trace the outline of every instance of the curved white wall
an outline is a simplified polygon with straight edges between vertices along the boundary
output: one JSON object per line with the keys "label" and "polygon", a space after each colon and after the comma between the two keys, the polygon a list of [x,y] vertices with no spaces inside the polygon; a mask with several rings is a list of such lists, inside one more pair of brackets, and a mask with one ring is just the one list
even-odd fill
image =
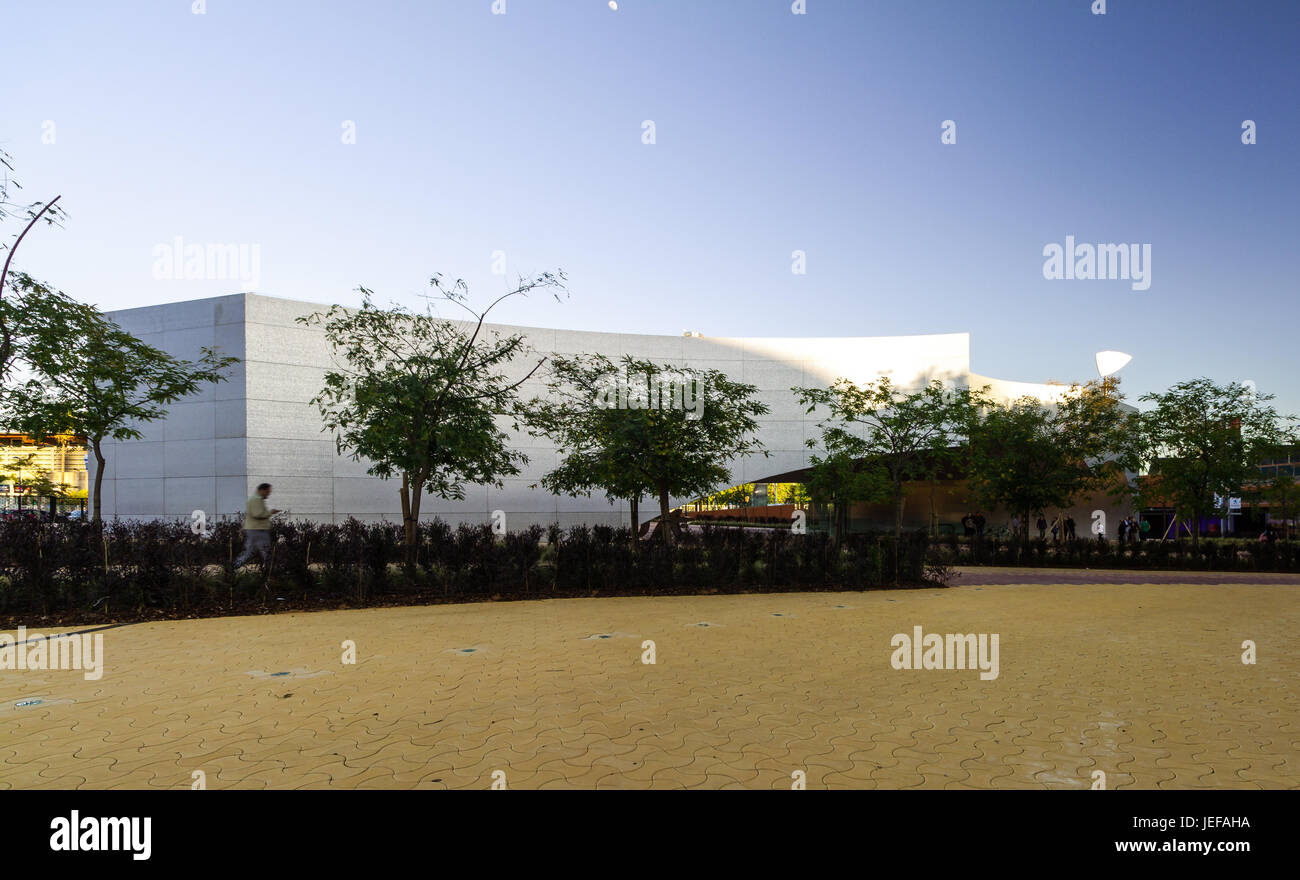
{"label": "curved white wall", "polygon": [[[242,359],[228,381],[172,407],[167,419],[142,427],[142,440],[107,444],[103,514],[130,517],[188,517],[195,508],[225,516],[239,511],[254,486],[263,481],[275,484],[275,506],[314,520],[400,519],[396,481],[384,482],[365,473],[365,465],[338,454],[311,401],[331,360],[322,331],[301,326],[294,319],[325,307],[249,293],[109,313],[124,328],[179,357],[194,358],[205,344]],[[719,369],[737,380],[753,384],[772,411],[761,420],[760,437],[770,454],[734,461],[732,483],[750,482],[808,466],[806,439],[817,437],[816,417],[807,415],[789,390],[793,386],[824,386],[841,376],[862,383],[887,375],[899,386],[914,387],[932,379],[977,387],[998,381],[970,375],[968,334],[891,337],[811,338],[718,338],[605,333],[492,325],[490,329],[522,333],[539,354],[601,353],[614,358],[627,354],[663,363]],[[554,447],[524,434],[514,440],[531,458],[523,472],[500,488],[473,486],[461,503],[425,496],[423,515],[458,521],[484,522],[495,508],[506,511],[510,529],[533,523],[627,522],[626,505],[610,505],[603,497],[565,498],[531,487],[558,461]],[[999,382],[998,396],[1019,396],[1021,387],[1047,391],[1061,387]],[[521,388],[525,396],[544,393],[543,380],[537,376]],[[534,363],[519,360],[512,366],[521,378]]]}

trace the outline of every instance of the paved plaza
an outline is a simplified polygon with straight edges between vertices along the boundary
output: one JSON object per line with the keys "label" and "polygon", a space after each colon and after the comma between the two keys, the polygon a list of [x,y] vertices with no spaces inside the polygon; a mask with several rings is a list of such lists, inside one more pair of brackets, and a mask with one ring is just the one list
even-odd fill
{"label": "paved plaza", "polygon": [[[653,789],[706,788],[789,789],[802,778],[808,788],[1089,788],[1100,770],[1109,789],[1300,788],[1299,585],[1277,576],[1187,577],[1188,583],[1142,583],[1179,576],[1128,572],[1129,583],[1014,583],[1051,573],[970,569],[951,589],[502,602],[141,623],[102,630],[103,677],[88,681],[81,670],[0,670],[0,788],[190,788],[198,778],[210,789],[368,788]],[[986,680],[977,669],[894,669],[891,639],[919,627],[926,633],[998,635],[998,677]],[[1246,640],[1255,642],[1257,663],[1241,662]],[[355,644],[355,663],[344,663],[345,643]]]}

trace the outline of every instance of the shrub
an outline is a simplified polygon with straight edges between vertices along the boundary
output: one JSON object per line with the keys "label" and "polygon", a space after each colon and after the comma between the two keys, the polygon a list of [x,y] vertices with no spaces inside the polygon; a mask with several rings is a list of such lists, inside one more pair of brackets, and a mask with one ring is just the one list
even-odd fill
{"label": "shrub", "polygon": [[270,565],[235,572],[229,565],[243,543],[237,522],[222,522],[206,538],[192,533],[187,522],[42,523],[24,520],[0,521],[0,615],[145,614],[160,616],[262,606],[279,597],[303,605],[407,599],[479,598],[511,596],[672,593],[703,590],[718,591],[889,587],[897,558],[903,586],[922,584],[927,543],[924,533],[908,534],[899,548],[888,535],[851,534],[837,547],[826,534],[793,535],[789,529],[745,530],[708,525],[684,532],[672,547],[651,539],[633,545],[630,529],[605,526],[533,527],[498,537],[488,525],[451,525],[438,520],[421,523],[414,565],[403,565],[401,526],[393,523],[364,523],[353,519],[337,524],[290,522],[273,524]]}

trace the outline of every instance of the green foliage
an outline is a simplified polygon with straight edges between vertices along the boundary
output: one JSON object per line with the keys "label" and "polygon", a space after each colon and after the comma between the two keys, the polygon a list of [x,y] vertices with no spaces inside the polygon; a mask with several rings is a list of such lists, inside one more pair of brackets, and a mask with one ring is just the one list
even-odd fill
{"label": "green foliage", "polygon": [[446,286],[439,274],[430,279],[438,300],[466,309],[475,321],[457,323],[434,314],[433,303],[422,313],[399,308],[381,309],[373,305],[372,292],[363,287],[364,305],[355,311],[338,306],[298,319],[306,326],[320,326],[335,355],[337,367],[326,373],[323,388],[313,401],[336,440],[337,450],[370,462],[368,472],[383,479],[401,476],[400,500],[409,544],[413,546],[423,493],[463,500],[467,483],[501,486],[503,476],[517,474],[528,456],[508,445],[509,437],[498,424],[498,417],[519,416],[517,390],[541,365],[541,360],[521,379],[507,378],[505,371],[511,362],[526,354],[523,336],[484,330],[484,322],[492,307],[506,298],[541,288],[563,290],[564,274],[543,274],[518,286],[478,314],[466,306],[467,288],[462,280]]}
{"label": "green foliage", "polygon": [[15,232],[12,244],[0,240],[0,256],[4,257],[0,269],[0,385],[7,377],[22,339],[22,329],[15,324],[15,316],[12,310],[3,308],[7,286],[13,290],[16,285],[10,283],[12,261],[20,244],[33,227],[42,222],[48,225],[60,225],[66,216],[62,208],[58,206],[59,196],[47,201],[28,202],[20,197],[21,184],[10,176],[13,167],[10,155],[0,149],[0,224],[16,219],[20,227]]}
{"label": "green foliage", "polygon": [[[1164,393],[1147,393],[1140,400],[1155,405],[1140,417],[1144,456],[1152,476],[1146,483],[1144,503],[1158,499],[1174,507],[1178,518],[1189,518],[1194,522],[1219,510],[1214,499],[1240,495],[1247,484],[1257,478],[1259,462],[1279,448],[1294,442],[1293,417],[1283,417],[1265,403],[1273,398],[1236,383],[1221,386],[1206,378],[1180,382]],[[1199,539],[1198,529],[1193,531],[1193,542]]]}
{"label": "green foliage", "polygon": [[1139,432],[1135,419],[1123,410],[1112,383],[1097,382],[1071,387],[1058,404],[1050,405],[1028,397],[1000,406],[981,396],[970,421],[967,466],[970,489],[981,505],[1004,508],[1019,514],[1026,534],[1031,516],[1041,510],[1070,507],[1078,498],[1103,490],[1118,497],[1128,492],[1126,472],[1135,469],[1139,460]]}
{"label": "green foliage", "polygon": [[841,377],[828,388],[792,388],[799,400],[811,414],[821,407],[830,415],[820,423],[821,440],[808,440],[808,448],[825,450],[824,456],[812,455],[813,471],[806,484],[812,497],[835,502],[838,513],[836,534],[842,535],[844,509],[850,501],[890,499],[895,507],[895,539],[901,539],[906,482],[927,477],[961,440],[969,414],[971,395],[966,389],[950,389],[937,379],[914,393],[895,388],[888,377],[883,377],[862,387]]}
{"label": "green foliage", "polygon": [[62,434],[86,436],[97,463],[92,516],[98,521],[101,510],[101,486],[106,460],[101,446],[103,439],[126,440],[140,438],[140,424],[164,418],[169,404],[198,392],[204,384],[223,381],[236,358],[221,356],[207,347],[196,362],[183,361],[145,343],[89,307],[76,303],[20,274],[17,282],[24,295],[23,341],[20,358],[31,377],[4,391],[5,422],[15,429],[42,438]]}
{"label": "green foliage", "polygon": [[[556,494],[587,493],[599,489],[612,499],[637,499],[648,493],[659,499],[663,541],[673,540],[667,526],[670,496],[699,497],[710,493],[731,480],[730,461],[752,454],[768,454],[754,435],[758,426],[757,417],[768,412],[768,406],[754,399],[757,387],[734,381],[718,370],[670,367],[626,356],[616,362],[604,355],[585,355],[554,358],[548,383],[549,399],[533,399],[527,407],[534,434],[552,439],[564,460],[541,480],[542,485]],[[668,399],[637,408],[620,408],[610,391],[619,382],[645,382],[647,387],[688,388],[694,392],[695,408],[675,408]]]}
{"label": "green foliage", "polygon": [[1291,533],[1290,521],[1300,507],[1300,485],[1292,474],[1284,472],[1279,469],[1266,479],[1259,479],[1245,490],[1244,495],[1251,500],[1252,506],[1261,502],[1266,505],[1270,514],[1285,522],[1285,534],[1289,540]]}

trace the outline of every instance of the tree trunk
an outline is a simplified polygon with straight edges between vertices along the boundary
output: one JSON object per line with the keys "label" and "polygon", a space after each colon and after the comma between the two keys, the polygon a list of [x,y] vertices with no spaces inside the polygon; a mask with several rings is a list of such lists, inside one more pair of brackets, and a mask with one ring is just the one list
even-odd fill
{"label": "tree trunk", "polygon": [[634,548],[638,546],[639,536],[639,497],[633,497],[629,499],[632,545]]}
{"label": "tree trunk", "polygon": [[417,557],[418,545],[418,521],[421,502],[422,480],[417,476],[413,482],[408,474],[404,473],[402,477],[402,485],[399,491],[403,518],[403,563],[408,566],[414,565]]}
{"label": "tree trunk", "polygon": [[669,496],[667,486],[662,484],[659,488],[659,495],[660,517],[659,528],[663,536],[663,543],[667,546],[673,544],[673,536],[670,534],[671,530],[669,520],[670,513],[669,506]]}
{"label": "tree trunk", "polygon": [[96,469],[93,500],[92,521],[101,522],[102,500],[102,486],[105,464],[105,458],[101,449],[101,438],[96,437],[92,439],[92,448],[96,461]]}
{"label": "tree trunk", "polygon": [[930,536],[933,541],[937,536],[937,515],[935,503],[936,480],[932,476],[930,487]]}
{"label": "tree trunk", "polygon": [[896,482],[894,487],[895,497],[895,517],[894,530],[896,543],[901,540],[902,522],[905,503],[905,496],[901,482]]}
{"label": "tree trunk", "polygon": [[404,559],[407,557],[411,539],[411,509],[409,491],[409,476],[403,472],[399,494],[403,525],[403,548]]}
{"label": "tree trunk", "polygon": [[419,535],[418,526],[424,491],[424,478],[418,475],[411,488],[410,506],[411,512],[410,521],[405,530],[407,542],[406,563],[413,566],[417,559],[419,544]]}
{"label": "tree trunk", "polygon": [[905,496],[901,482],[896,480],[895,485],[896,502],[894,535],[895,541],[894,553],[895,559],[894,584],[898,584],[901,579],[901,561],[902,549],[901,540],[902,524],[905,501]]}

